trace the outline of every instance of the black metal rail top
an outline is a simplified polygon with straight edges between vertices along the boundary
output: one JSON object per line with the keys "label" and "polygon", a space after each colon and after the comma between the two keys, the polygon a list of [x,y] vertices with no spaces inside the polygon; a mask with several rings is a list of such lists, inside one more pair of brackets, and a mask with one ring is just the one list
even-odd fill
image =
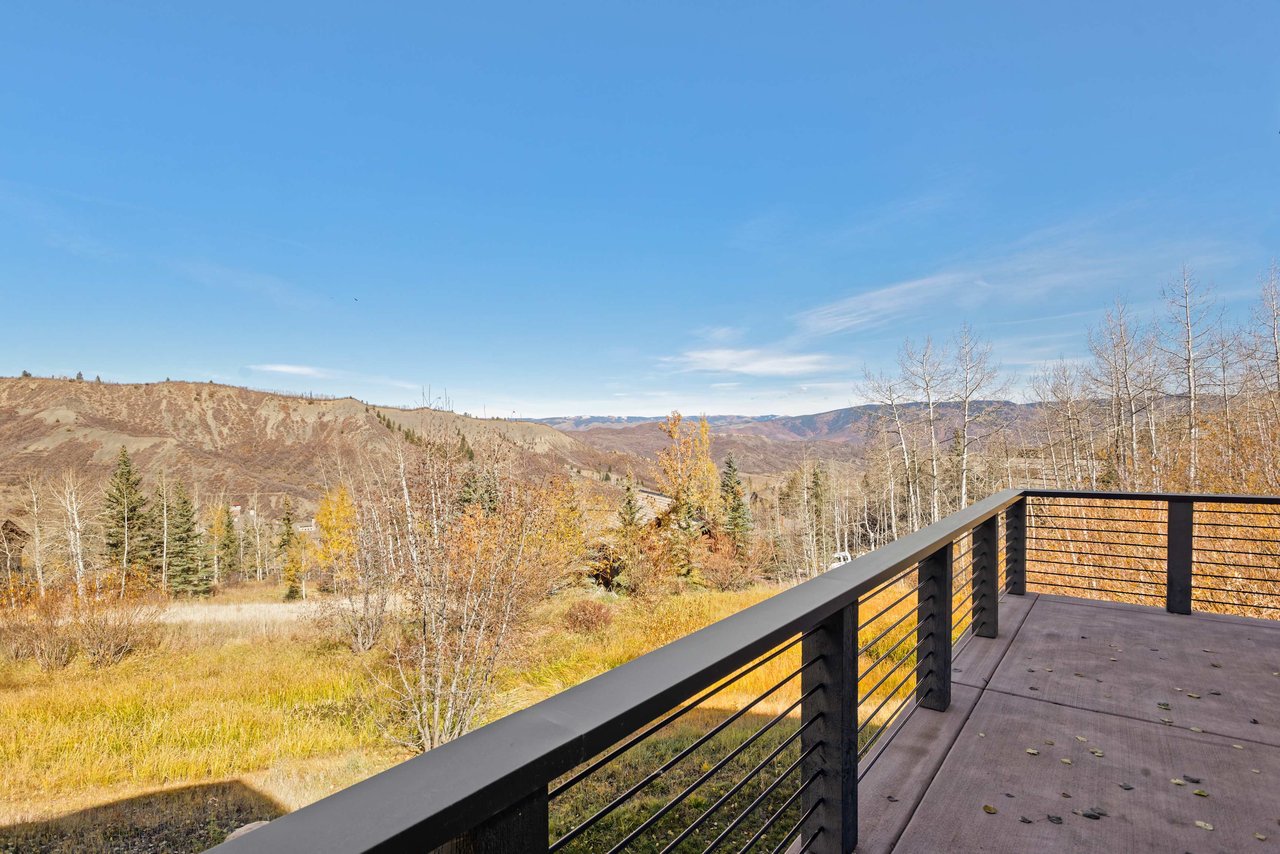
{"label": "black metal rail top", "polygon": [[938,522],[649,653],[374,776],[219,847],[228,853],[253,851],[298,852],[399,850],[406,847],[428,852],[467,831],[479,821],[515,805],[564,774],[708,686],[796,635],[806,632],[865,593],[1023,498],[1024,490],[1010,488],[955,513]]}
{"label": "black metal rail top", "polygon": [[1025,488],[1017,491],[1026,497],[1043,498],[1089,500],[1119,500],[1148,501],[1162,503],[1184,501],[1212,504],[1236,504],[1275,505],[1280,504],[1280,496],[1266,495],[1251,495],[1190,493],[1115,492],[1111,491]]}

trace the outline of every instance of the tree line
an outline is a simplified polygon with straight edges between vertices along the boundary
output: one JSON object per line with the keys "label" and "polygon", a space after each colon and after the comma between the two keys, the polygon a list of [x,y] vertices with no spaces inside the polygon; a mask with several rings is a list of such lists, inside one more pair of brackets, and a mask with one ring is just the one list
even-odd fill
{"label": "tree line", "polygon": [[113,593],[119,597],[153,592],[173,596],[204,596],[223,586],[250,579],[282,578],[290,582],[291,595],[301,595],[303,556],[290,500],[286,498],[281,516],[274,524],[263,517],[257,495],[251,498],[248,507],[234,507],[222,496],[203,502],[184,481],[161,471],[148,491],[126,448],[120,448],[110,479],[97,489],[75,470],[66,470],[56,480],[32,476],[23,483],[22,533],[0,538],[4,547],[23,560],[7,560],[7,601],[14,607],[33,596],[42,598],[56,591],[69,590],[79,599]]}

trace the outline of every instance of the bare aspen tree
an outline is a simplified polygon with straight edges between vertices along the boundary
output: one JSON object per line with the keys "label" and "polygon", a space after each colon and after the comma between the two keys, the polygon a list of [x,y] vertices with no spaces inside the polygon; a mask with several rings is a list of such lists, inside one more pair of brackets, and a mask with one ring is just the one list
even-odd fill
{"label": "bare aspen tree", "polygon": [[265,557],[263,541],[263,523],[260,510],[258,493],[255,491],[252,495],[249,502],[249,511],[251,523],[254,553],[254,561],[256,578],[257,582],[263,582]]}
{"label": "bare aspen tree", "polygon": [[911,340],[905,341],[899,353],[898,363],[904,377],[909,385],[925,405],[925,424],[929,447],[930,475],[930,522],[936,522],[942,517],[942,485],[940,469],[941,448],[938,435],[939,425],[938,404],[952,378],[945,365],[944,355],[935,348],[932,338],[926,336],[923,345],[917,348]]}
{"label": "bare aspen tree", "polygon": [[396,723],[392,736],[418,751],[433,748],[468,731],[476,725],[491,693],[495,670],[533,604],[545,597],[578,549],[567,483],[530,484],[517,477],[510,449],[504,445],[473,446],[474,460],[462,453],[454,436],[430,435],[397,446],[395,472],[387,494],[396,517],[385,525],[398,570],[395,592],[397,633],[390,652],[391,677],[386,681]]}
{"label": "bare aspen tree", "polygon": [[1004,387],[997,384],[998,370],[992,361],[992,349],[990,344],[979,339],[967,322],[957,334],[954,343],[955,366],[954,370],[955,384],[954,395],[961,405],[961,425],[959,441],[960,463],[959,507],[968,506],[970,494],[970,473],[972,449],[985,438],[976,429],[980,420],[989,414],[977,407],[984,395],[1002,394]]}
{"label": "bare aspen tree", "polygon": [[44,524],[44,507],[42,502],[46,487],[42,478],[33,475],[27,477],[25,482],[27,494],[27,510],[31,528],[31,540],[29,548],[36,577],[39,596],[43,598],[46,594]]}
{"label": "bare aspen tree", "polygon": [[23,548],[25,544],[17,530],[12,532],[5,526],[0,525],[0,561],[4,564],[6,576],[6,589],[9,607],[13,610],[17,608],[19,603],[18,590],[18,582],[15,578],[15,570],[20,569],[19,564]]}
{"label": "bare aspen tree", "polygon": [[1194,490],[1199,484],[1200,404],[1200,369],[1205,356],[1204,348],[1216,325],[1218,313],[1216,303],[1207,289],[1203,289],[1185,264],[1181,270],[1180,279],[1163,290],[1168,314],[1167,332],[1163,348],[1175,367],[1186,402],[1185,407],[1186,434],[1188,445],[1187,470],[1187,486]]}
{"label": "bare aspen tree", "polygon": [[1127,305],[1117,301],[1099,327],[1089,332],[1089,343],[1094,362],[1090,374],[1091,381],[1109,400],[1111,411],[1112,446],[1119,487],[1135,488],[1138,475],[1140,416],[1143,406],[1137,369],[1149,352],[1129,317]]}
{"label": "bare aspen tree", "polygon": [[[912,475],[912,459],[908,444],[908,428],[905,416],[905,406],[907,402],[902,382],[888,377],[882,373],[873,375],[868,371],[866,375],[866,391],[869,398],[882,410],[887,408],[890,416],[885,429],[897,438],[897,445],[902,459],[904,483],[907,491],[908,511],[908,528],[913,531],[920,527],[922,512],[922,504],[918,482]],[[888,475],[892,480],[892,463]],[[879,420],[884,423],[883,412]],[[895,521],[895,538],[897,533]]]}
{"label": "bare aspen tree", "polygon": [[1234,331],[1219,327],[1214,333],[1208,345],[1206,366],[1212,375],[1211,380],[1220,428],[1214,447],[1218,457],[1217,472],[1224,474],[1233,471],[1236,464],[1237,426],[1234,404],[1241,391],[1240,359],[1242,351],[1242,341]]}
{"label": "bare aspen tree", "polygon": [[78,597],[84,599],[86,592],[87,563],[85,541],[86,537],[85,524],[86,513],[84,491],[79,475],[70,470],[64,472],[57,498],[63,510],[63,522],[64,536],[68,550],[69,565],[72,570]]}
{"label": "bare aspen tree", "polygon": [[1272,379],[1271,390],[1280,392],[1280,264],[1273,261],[1263,285],[1262,300],[1264,327],[1269,348],[1268,355],[1272,369]]}
{"label": "bare aspen tree", "polygon": [[1254,311],[1254,337],[1262,389],[1270,396],[1273,412],[1280,406],[1280,263],[1273,261],[1267,273],[1262,279],[1260,300]]}

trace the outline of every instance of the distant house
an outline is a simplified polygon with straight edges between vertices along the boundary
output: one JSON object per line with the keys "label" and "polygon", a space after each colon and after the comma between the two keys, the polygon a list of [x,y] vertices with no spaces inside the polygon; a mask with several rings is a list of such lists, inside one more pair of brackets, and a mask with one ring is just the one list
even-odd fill
{"label": "distant house", "polygon": [[20,571],[22,567],[22,552],[31,537],[27,532],[10,520],[6,519],[0,525],[0,567],[7,573]]}

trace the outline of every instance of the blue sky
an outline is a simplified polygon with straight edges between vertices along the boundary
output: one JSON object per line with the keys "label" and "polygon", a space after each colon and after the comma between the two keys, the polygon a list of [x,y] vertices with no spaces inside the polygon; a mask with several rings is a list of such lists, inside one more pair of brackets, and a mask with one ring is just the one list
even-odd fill
{"label": "blue sky", "polygon": [[1025,378],[1047,359],[1082,355],[1087,329],[1115,297],[1154,311],[1161,287],[1185,261],[1242,317],[1280,243],[1280,3],[820,3],[204,4],[31,2],[9,5],[0,38],[0,373],[96,374],[120,382],[183,378],[355,396],[406,405],[447,392],[456,409],[493,415],[815,412],[851,404],[864,366],[882,366],[905,336],[947,338],[966,319],[990,340],[1009,374]]}

